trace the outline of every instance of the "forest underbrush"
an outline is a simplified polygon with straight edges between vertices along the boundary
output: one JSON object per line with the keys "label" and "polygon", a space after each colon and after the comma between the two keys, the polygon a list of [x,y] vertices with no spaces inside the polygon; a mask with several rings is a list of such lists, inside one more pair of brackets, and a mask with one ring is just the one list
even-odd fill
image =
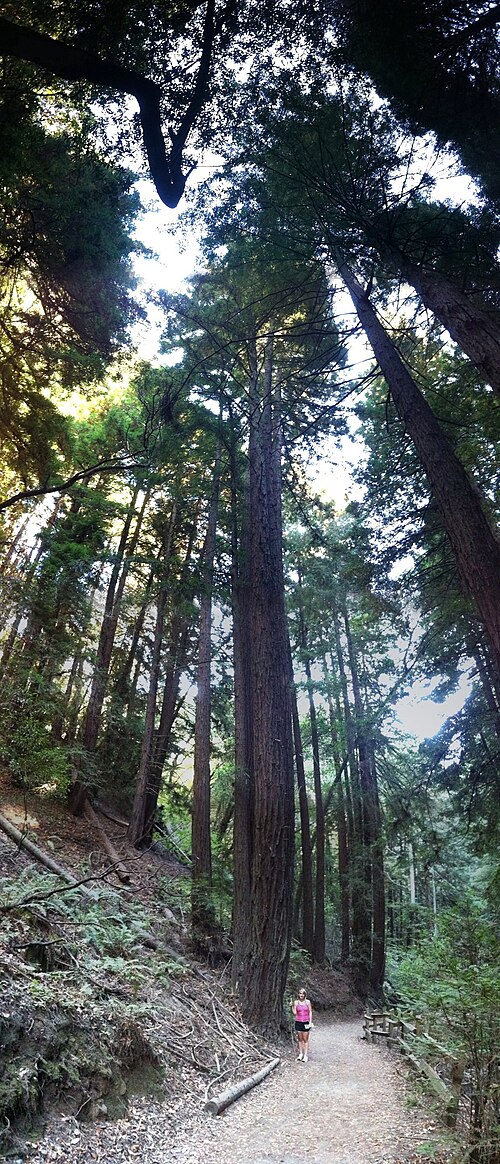
{"label": "forest underbrush", "polygon": [[[231,993],[229,962],[210,967],[193,958],[186,921],[189,878],[173,854],[159,848],[139,855],[127,845],[123,829],[115,826],[113,842],[130,874],[129,885],[119,883],[89,821],[72,817],[64,806],[42,795],[26,796],[2,774],[0,814],[74,877],[78,887],[68,886],[0,831],[0,873],[3,885],[0,912],[0,1157],[21,1160],[28,1137],[38,1134],[47,1118],[89,1120],[121,1117],[131,1096],[146,1093],[169,1098],[169,1111],[190,1117],[206,1099],[259,1069],[280,1050],[262,1040],[243,1023]],[[337,969],[307,971],[308,988],[315,1007],[344,1015],[359,1013],[361,1006],[347,975]],[[304,969],[297,954],[292,960],[290,989]]]}

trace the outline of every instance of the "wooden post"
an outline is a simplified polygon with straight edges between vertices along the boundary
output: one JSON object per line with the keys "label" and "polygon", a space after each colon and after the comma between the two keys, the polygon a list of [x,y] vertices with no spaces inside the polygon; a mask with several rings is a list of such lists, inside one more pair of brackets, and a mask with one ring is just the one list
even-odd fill
{"label": "wooden post", "polygon": [[423,1016],[419,1015],[420,1014],[415,1014],[415,1020],[414,1031],[415,1035],[419,1036],[424,1033],[425,1026]]}
{"label": "wooden post", "polygon": [[388,1028],[388,1046],[394,1046],[397,1040],[401,1034],[401,1024],[399,1020],[395,1019],[389,1019]]}
{"label": "wooden post", "polygon": [[365,1013],[364,1016],[364,1025],[363,1023],[364,1037],[368,1042],[372,1042],[372,1015]]}
{"label": "wooden post", "polygon": [[413,1036],[414,1032],[414,1025],[409,1023],[404,1020],[401,1020],[401,1026],[402,1034],[405,1038]]}
{"label": "wooden post", "polygon": [[455,1127],[457,1120],[461,1093],[461,1089],[465,1067],[465,1062],[462,1060],[455,1060],[452,1062],[451,1075],[451,1090],[452,1094],[446,1106],[446,1124],[450,1127]]}
{"label": "wooden post", "polygon": [[[446,1125],[455,1128],[458,1114],[465,1064],[428,1034],[423,1015],[415,1014],[413,1023],[391,1015],[387,1012],[373,1012],[364,1016],[364,1037],[373,1043],[376,1035],[386,1035],[388,1046],[399,1048],[413,1068],[424,1075],[432,1088],[444,1102]],[[451,1085],[446,1084],[437,1072],[424,1058],[416,1055],[413,1040],[417,1036],[451,1066]]]}
{"label": "wooden post", "polygon": [[383,1012],[372,1012],[372,1024],[373,1024],[372,1028],[374,1033],[376,1033],[379,1027],[383,1022]]}

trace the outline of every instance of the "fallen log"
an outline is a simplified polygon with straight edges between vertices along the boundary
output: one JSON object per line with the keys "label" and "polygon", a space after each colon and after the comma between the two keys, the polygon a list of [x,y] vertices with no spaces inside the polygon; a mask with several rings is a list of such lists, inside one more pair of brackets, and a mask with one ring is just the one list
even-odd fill
{"label": "fallen log", "polygon": [[218,1096],[207,1101],[204,1106],[205,1110],[214,1115],[218,1114],[226,1108],[241,1096],[249,1091],[265,1079],[279,1064],[281,1060],[277,1057],[269,1062],[260,1070],[223,1092]]}
{"label": "fallen log", "polygon": [[80,883],[65,869],[54,861],[51,857],[32,842],[9,821],[4,817],[0,815],[0,829],[12,840],[32,855],[36,860],[62,879],[68,884],[78,889],[80,893],[94,901],[97,901],[97,894]]}
{"label": "fallen log", "polygon": [[97,811],[114,823],[121,826],[126,830],[128,830],[129,822],[118,816],[105,806],[99,800],[94,800],[94,806]]}
{"label": "fallen log", "polygon": [[123,864],[101,821],[87,798],[84,809],[84,814],[89,822],[96,828],[102,841],[103,846],[113,864],[113,870],[117,875],[122,883],[126,884],[130,884],[130,873]]}

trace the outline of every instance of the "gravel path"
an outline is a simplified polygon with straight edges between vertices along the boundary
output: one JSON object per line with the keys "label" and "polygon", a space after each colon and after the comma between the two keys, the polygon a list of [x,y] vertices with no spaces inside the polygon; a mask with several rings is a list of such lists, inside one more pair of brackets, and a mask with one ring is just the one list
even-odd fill
{"label": "gravel path", "polygon": [[338,1022],[320,1016],[311,1034],[309,1063],[297,1062],[291,1047],[277,1071],[216,1118],[201,1110],[201,1103],[157,1101],[147,1098],[132,1103],[126,1119],[81,1126],[71,1117],[51,1123],[41,1140],[29,1150],[28,1159],[39,1164],[128,1164],[139,1160],[143,1164],[410,1164],[425,1159],[425,1146],[438,1148],[444,1130],[423,1107],[408,1107],[404,1068],[397,1057],[383,1047],[369,1045],[361,1039],[361,1020]]}
{"label": "gravel path", "polygon": [[384,1048],[369,1045],[361,1039],[361,1021],[337,1023],[320,1019],[315,1024],[310,1040],[310,1057],[308,1063],[297,1062],[292,1057],[266,1081],[211,1122],[206,1129],[206,1142],[200,1145],[194,1137],[175,1158],[176,1164],[316,1164],[376,1164],[383,1161],[403,1162],[414,1159],[420,1145],[439,1141],[441,1130],[422,1109],[409,1109],[405,1102],[405,1080],[396,1058]]}

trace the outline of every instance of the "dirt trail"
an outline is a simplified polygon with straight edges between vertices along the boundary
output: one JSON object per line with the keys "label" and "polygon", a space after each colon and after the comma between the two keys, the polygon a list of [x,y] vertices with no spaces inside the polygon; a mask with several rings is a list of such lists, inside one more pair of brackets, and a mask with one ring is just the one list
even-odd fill
{"label": "dirt trail", "polygon": [[430,1144],[437,1150],[443,1138],[443,1129],[423,1107],[408,1107],[405,1074],[401,1061],[384,1047],[372,1046],[361,1039],[361,1020],[338,1022],[320,1016],[311,1034],[309,1063],[297,1062],[292,1046],[284,1055],[282,1064],[272,1075],[216,1118],[202,1111],[202,1104],[187,1092],[184,1100],[142,1098],[131,1103],[127,1118],[82,1126],[72,1117],[52,1120],[41,1140],[29,1150],[27,1158],[37,1164],[131,1164],[263,1164],[415,1164],[425,1160]]}
{"label": "dirt trail", "polygon": [[405,1081],[397,1059],[385,1049],[372,1046],[361,1040],[361,1020],[340,1023],[319,1019],[311,1035],[309,1063],[297,1062],[293,1056],[271,1077],[206,1126],[204,1143],[193,1137],[174,1158],[177,1164],[306,1164],[377,1164],[388,1161],[407,1162],[419,1157],[419,1146],[439,1141],[442,1129],[420,1108],[409,1109],[405,1101]]}

